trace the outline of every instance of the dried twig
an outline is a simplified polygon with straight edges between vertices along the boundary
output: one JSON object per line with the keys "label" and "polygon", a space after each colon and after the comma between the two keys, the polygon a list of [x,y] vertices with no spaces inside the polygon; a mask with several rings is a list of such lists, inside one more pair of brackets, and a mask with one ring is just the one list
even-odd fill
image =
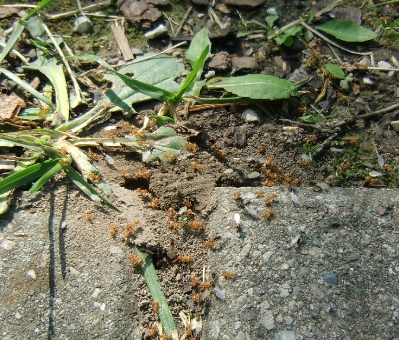
{"label": "dried twig", "polygon": [[177,36],[180,32],[182,28],[184,23],[187,19],[192,9],[192,6],[190,6],[186,12],[179,25],[174,36]]}
{"label": "dried twig", "polygon": [[74,87],[76,96],[79,103],[83,101],[82,98],[81,90],[75,76],[68,63],[62,50],[58,44],[54,37],[48,28],[42,20],[41,20],[42,25],[47,34],[54,45],[54,46],[59,54],[64,64],[66,69],[70,76]]}
{"label": "dried twig", "polygon": [[[43,13],[43,14],[46,18],[50,20],[54,20],[66,17],[71,16],[79,12],[80,12],[79,8],[78,10],[75,10],[62,13],[58,14],[47,14]],[[111,4],[111,0],[107,0],[96,4],[91,5],[84,7],[81,8],[81,9],[83,13],[86,11],[92,10],[97,8],[106,7],[110,5]],[[15,7],[14,4],[13,7]]]}

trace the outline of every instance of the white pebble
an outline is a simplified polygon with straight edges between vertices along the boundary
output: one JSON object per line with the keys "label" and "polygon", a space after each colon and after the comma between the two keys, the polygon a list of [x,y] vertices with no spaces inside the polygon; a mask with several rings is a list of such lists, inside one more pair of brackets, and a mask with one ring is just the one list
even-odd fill
{"label": "white pebble", "polygon": [[4,249],[5,250],[9,250],[13,249],[16,245],[16,242],[10,240],[7,240],[3,241],[0,245],[0,247]]}
{"label": "white pebble", "polygon": [[399,121],[393,121],[392,120],[391,125],[394,131],[398,132],[399,130]]}
{"label": "white pebble", "polygon": [[93,24],[89,18],[85,16],[79,16],[75,21],[73,30],[76,32],[81,33],[85,33],[91,31],[93,27]]}
{"label": "white pebble", "polygon": [[379,61],[377,65],[378,68],[392,68],[392,66],[389,62],[383,61]]}
{"label": "white pebble", "polygon": [[110,165],[114,165],[115,163],[114,159],[111,157],[105,154],[105,161]]}
{"label": "white pebble", "polygon": [[252,109],[248,109],[243,112],[242,117],[247,123],[251,123],[260,122],[260,118],[258,114],[253,110]]}
{"label": "white pebble", "polygon": [[99,295],[101,293],[101,289],[97,288],[95,288],[91,296],[93,299],[96,299]]}
{"label": "white pebble", "polygon": [[374,82],[371,78],[367,77],[364,77],[363,80],[364,83],[368,85],[370,85],[374,84]]}
{"label": "white pebble", "polygon": [[115,126],[107,126],[102,129],[105,131],[109,131],[117,129],[117,127]]}
{"label": "white pebble", "polygon": [[148,39],[154,39],[161,36],[166,34],[169,32],[167,28],[164,25],[160,24],[159,26],[152,30],[145,33],[144,36]]}
{"label": "white pebble", "polygon": [[33,270],[28,270],[26,274],[27,274],[27,276],[34,280],[36,280],[37,277],[35,271]]}
{"label": "white pebble", "polygon": [[225,293],[222,289],[221,291],[218,287],[215,287],[215,293],[217,298],[221,300],[225,300]]}

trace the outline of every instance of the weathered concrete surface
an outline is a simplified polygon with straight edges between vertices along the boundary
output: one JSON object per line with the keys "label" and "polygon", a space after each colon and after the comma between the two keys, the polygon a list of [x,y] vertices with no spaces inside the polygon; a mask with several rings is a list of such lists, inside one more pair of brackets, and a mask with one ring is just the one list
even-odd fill
{"label": "weathered concrete surface", "polygon": [[[294,204],[288,190],[284,188],[261,189],[268,195],[275,193],[279,196],[268,208],[264,205],[263,196],[252,194],[259,189],[241,189],[242,200],[236,201],[232,198],[236,188],[215,189],[214,198],[217,207],[209,222],[214,235],[224,235],[219,248],[209,253],[209,268],[216,278],[216,287],[225,299],[221,300],[213,296],[204,334],[206,339],[399,339],[398,319],[399,315],[399,245],[398,192],[394,190],[352,189],[333,189],[326,192],[316,192],[311,188],[298,190],[297,195],[300,204]],[[233,220],[234,212],[241,215],[241,232],[237,229]],[[262,219],[262,213],[270,207],[273,211],[273,217],[268,220]],[[223,269],[236,274],[234,279],[226,279],[221,273]],[[302,234],[303,242],[292,244]]]}
{"label": "weathered concrete surface", "polygon": [[[399,231],[397,190],[383,189],[332,189],[326,192],[315,192],[312,188],[300,189],[297,193],[299,204],[294,204],[286,188],[240,188],[241,199],[234,199],[235,188],[216,188],[211,202],[215,207],[208,221],[211,236],[220,235],[209,255],[208,272],[213,275],[219,298],[212,292],[209,313],[206,317],[202,339],[398,339],[399,295]],[[108,226],[91,226],[84,218],[84,209],[96,209],[83,198],[67,196],[61,187],[50,194],[22,195],[13,208],[15,213],[2,216],[0,223],[0,338],[8,339],[141,339],[141,330],[137,327],[140,314],[134,295],[135,291],[127,258],[127,250],[120,243],[109,241]],[[82,204],[80,216],[72,216],[67,208],[70,203],[65,197]],[[279,197],[267,207],[262,199],[274,192]],[[237,229],[233,218],[234,212],[241,215],[241,230]],[[273,215],[268,221],[261,217],[267,209],[273,209]],[[235,278],[227,279],[221,274],[225,270],[235,273]],[[302,234],[304,240],[299,243],[291,243]],[[261,190],[266,193],[262,196],[253,193]],[[99,219],[102,213],[98,211],[94,217]],[[68,237],[63,236],[67,227]]]}

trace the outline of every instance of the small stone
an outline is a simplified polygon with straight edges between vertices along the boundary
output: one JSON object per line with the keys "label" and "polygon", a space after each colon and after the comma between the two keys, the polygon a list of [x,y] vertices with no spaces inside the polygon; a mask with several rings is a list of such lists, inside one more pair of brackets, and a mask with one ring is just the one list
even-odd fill
{"label": "small stone", "polygon": [[377,65],[379,69],[380,68],[392,68],[392,66],[389,62],[383,61],[379,61]]}
{"label": "small stone", "polygon": [[72,267],[67,268],[69,269],[69,272],[71,276],[79,276],[80,274],[80,272],[74,268]]}
{"label": "small stone", "polygon": [[161,24],[149,32],[148,30],[144,35],[147,39],[154,39],[162,36],[167,34],[170,31],[162,24]]}
{"label": "small stone", "polygon": [[247,338],[243,332],[241,330],[234,339],[235,340],[246,340]]}
{"label": "small stone", "polygon": [[225,292],[217,287],[215,287],[215,294],[217,298],[221,300],[225,300]]}
{"label": "small stone", "polygon": [[79,16],[75,21],[73,30],[76,32],[81,33],[81,34],[90,32],[93,28],[93,24],[89,18],[85,16]]}
{"label": "small stone", "polygon": [[274,317],[272,311],[265,311],[261,318],[261,322],[266,329],[268,330],[272,330],[275,328],[275,324]]}
{"label": "small stone", "polygon": [[231,60],[228,53],[226,52],[219,52],[215,54],[209,63],[208,66],[210,68],[216,69],[222,71],[226,71],[230,68],[230,64]]}
{"label": "small stone", "polygon": [[248,179],[256,179],[260,178],[261,174],[259,172],[253,171],[255,172],[252,172],[249,174],[247,176]]}
{"label": "small stone", "polygon": [[20,313],[18,312],[16,312],[14,316],[16,318],[14,319],[20,320],[22,317]]}
{"label": "small stone", "polygon": [[289,316],[285,316],[287,317],[284,317],[284,319],[287,325],[288,323],[288,325],[292,324],[293,320],[293,318]]}
{"label": "small stone", "polygon": [[33,270],[28,270],[26,274],[27,274],[27,276],[34,280],[36,280],[37,277],[35,271]]}
{"label": "small stone", "polygon": [[236,147],[241,148],[245,147],[246,143],[246,135],[245,130],[246,129],[237,127],[231,126],[225,129],[223,142],[225,146],[232,146]]}
{"label": "small stone", "polygon": [[104,303],[94,302],[94,304],[93,304],[96,309],[97,307],[100,311],[104,311],[105,309],[105,305]]}
{"label": "small stone", "polygon": [[338,284],[338,277],[335,273],[331,271],[332,272],[328,272],[324,274],[323,275],[323,279],[326,283],[336,285]]}
{"label": "small stone", "polygon": [[322,301],[324,299],[325,295],[323,291],[315,284],[311,284],[309,287],[309,289],[311,293],[317,300]]}
{"label": "small stone", "polygon": [[289,292],[285,289],[281,289],[280,293],[280,297],[285,298],[289,296]]}
{"label": "small stone", "polygon": [[295,332],[291,331],[282,331],[278,333],[277,333],[275,337],[276,340],[295,340],[296,338]]}
{"label": "small stone", "polygon": [[260,123],[260,119],[259,115],[253,110],[251,109],[247,109],[243,112],[242,117],[247,123]]}
{"label": "small stone", "polygon": [[209,334],[212,340],[213,339],[219,339],[220,330],[219,321],[211,321],[210,323],[209,321],[210,330]]}
{"label": "small stone", "polygon": [[235,71],[241,71],[239,70],[248,71],[252,71],[256,70],[259,66],[259,64],[256,57],[233,57],[231,61],[233,67]]}
{"label": "small stone", "polygon": [[16,242],[10,240],[7,240],[3,241],[0,245],[0,247],[4,249],[5,250],[9,250],[13,249],[16,245]]}
{"label": "small stone", "polygon": [[110,253],[113,254],[122,254],[123,252],[123,251],[120,247],[114,246],[110,246]]}
{"label": "small stone", "polygon": [[101,293],[101,289],[97,288],[95,288],[91,296],[93,299],[96,299],[99,295]]}
{"label": "small stone", "polygon": [[273,253],[273,251],[267,251],[267,252],[263,254],[263,260],[264,262],[268,262]]}

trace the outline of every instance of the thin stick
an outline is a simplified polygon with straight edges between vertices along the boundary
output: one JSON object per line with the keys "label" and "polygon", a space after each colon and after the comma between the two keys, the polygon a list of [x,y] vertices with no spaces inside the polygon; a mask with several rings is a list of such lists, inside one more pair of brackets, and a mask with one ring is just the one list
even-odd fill
{"label": "thin stick", "polygon": [[[45,14],[44,12],[45,17],[50,20],[54,20],[65,17],[74,15],[75,14],[79,12],[79,10],[72,10],[74,11],[69,11],[64,13],[56,14],[50,15],[52,14]],[[92,10],[96,8],[105,7],[110,5],[111,4],[111,0],[107,0],[100,3],[87,6],[82,8],[83,13],[85,11]],[[14,5],[11,6],[15,7]]]}
{"label": "thin stick", "polygon": [[333,53],[335,57],[336,57],[340,64],[341,64],[343,63],[341,59],[338,55],[335,50],[331,45],[327,43],[329,47]]}
{"label": "thin stick", "polygon": [[186,12],[179,25],[176,31],[175,36],[177,36],[180,32],[184,23],[187,19],[192,9],[192,6],[190,6]]}
{"label": "thin stick", "polygon": [[[21,59],[23,63],[28,64],[29,64],[28,60],[20,53],[17,50],[13,49],[12,48],[11,53],[13,53]],[[6,44],[4,42],[0,41],[0,46],[5,47]]]}
{"label": "thin stick", "polygon": [[290,28],[298,25],[303,23],[304,21],[304,19],[302,18],[300,19],[298,19],[290,23],[285,26],[284,26],[276,31],[274,35],[268,36],[268,40],[270,40],[274,38],[278,35],[282,33]]}
{"label": "thin stick", "polygon": [[314,29],[308,25],[304,22],[301,22],[300,24],[310,31],[318,36],[327,42],[336,47],[347,52],[352,54],[363,55],[372,56],[372,52],[359,52],[345,48],[346,47],[341,46],[328,38],[318,31]]}
{"label": "thin stick", "polygon": [[335,7],[341,2],[343,1],[341,0],[337,0],[337,1],[327,6],[326,7],[315,14],[314,17],[318,18],[319,17],[323,14],[330,11]]}
{"label": "thin stick", "polygon": [[128,65],[148,60],[162,54],[164,54],[178,47],[187,43],[188,42],[184,41],[182,42],[177,44],[163,51],[147,57],[141,59],[137,59],[128,63],[122,64],[124,65],[118,65],[114,67],[116,68],[123,67]]}
{"label": "thin stick", "polygon": [[75,92],[77,99],[78,102],[82,102],[81,90],[77,82],[76,78],[67,61],[62,51],[54,37],[48,28],[42,20],[41,21],[44,29],[48,35],[50,39],[54,45],[62,60],[64,64],[66,69],[70,76],[74,86]]}
{"label": "thin stick", "polygon": [[353,122],[361,119],[365,119],[373,117],[373,116],[381,114],[386,113],[395,109],[399,108],[399,103],[397,103],[382,109],[361,115],[356,116],[344,121],[340,122],[335,125],[334,124],[334,128],[343,126],[349,124]]}

